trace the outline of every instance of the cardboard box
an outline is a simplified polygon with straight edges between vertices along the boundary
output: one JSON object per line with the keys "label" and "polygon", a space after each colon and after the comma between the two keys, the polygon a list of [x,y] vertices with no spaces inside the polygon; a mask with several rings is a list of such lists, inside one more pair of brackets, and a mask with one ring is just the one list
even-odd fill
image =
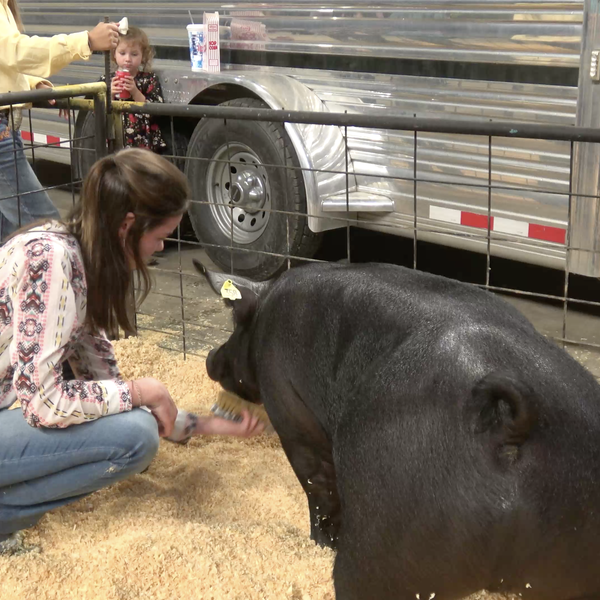
{"label": "cardboard box", "polygon": [[233,18],[230,25],[231,37],[230,48],[235,49],[265,50],[266,46],[265,41],[267,40],[266,27],[263,23],[235,18]]}
{"label": "cardboard box", "polygon": [[212,72],[220,72],[220,50],[219,27],[219,12],[211,13],[204,12],[204,40],[206,51],[203,67],[205,71]]}
{"label": "cardboard box", "polygon": [[266,29],[265,25],[263,23],[239,19],[231,19],[231,38],[235,40],[254,40],[263,41],[267,40]]}

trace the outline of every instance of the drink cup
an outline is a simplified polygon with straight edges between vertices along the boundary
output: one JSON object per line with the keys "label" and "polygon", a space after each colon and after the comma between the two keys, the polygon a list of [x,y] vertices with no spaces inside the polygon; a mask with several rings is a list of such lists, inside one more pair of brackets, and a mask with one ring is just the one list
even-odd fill
{"label": "drink cup", "polygon": [[[118,79],[123,79],[128,76],[130,75],[129,70],[124,68],[125,69],[120,69],[116,71],[116,75]],[[122,100],[129,99],[131,96],[130,92],[126,90],[124,90],[120,93],[119,98]]]}
{"label": "drink cup", "polygon": [[189,40],[190,55],[191,67],[192,71],[202,71],[204,65],[205,47],[204,24],[188,24],[187,28]]}

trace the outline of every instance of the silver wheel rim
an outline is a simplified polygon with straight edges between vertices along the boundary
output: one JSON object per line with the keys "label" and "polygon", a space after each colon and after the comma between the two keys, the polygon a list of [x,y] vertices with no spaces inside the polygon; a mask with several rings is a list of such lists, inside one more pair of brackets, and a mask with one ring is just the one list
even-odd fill
{"label": "silver wheel rim", "polygon": [[220,232],[230,239],[233,235],[233,242],[241,245],[253,243],[263,234],[269,222],[271,205],[271,193],[267,172],[259,157],[249,146],[236,142],[231,142],[220,147],[213,155],[207,173],[207,197],[212,215]]}

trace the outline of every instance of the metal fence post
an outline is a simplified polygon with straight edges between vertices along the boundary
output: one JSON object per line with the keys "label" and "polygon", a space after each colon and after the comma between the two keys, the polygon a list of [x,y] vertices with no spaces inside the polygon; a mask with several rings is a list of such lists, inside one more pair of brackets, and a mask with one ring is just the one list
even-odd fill
{"label": "metal fence post", "polygon": [[124,131],[123,120],[122,114],[113,111],[108,117],[110,121],[111,125],[111,131],[114,132],[114,137],[110,138],[109,142],[111,145],[110,152],[116,152],[124,147]]}
{"label": "metal fence post", "polygon": [[[570,245],[572,250],[569,254],[569,269],[580,274],[596,277],[600,268],[600,238],[598,226],[600,219],[600,200],[598,196],[600,189],[600,144],[577,144],[574,148],[575,155],[573,165],[576,171],[571,177],[573,185],[573,194],[571,200],[571,211],[569,215]],[[596,0],[585,0],[579,75],[577,113],[576,122],[578,127],[597,128],[600,124],[600,84],[593,72],[593,59],[600,41],[600,2]]]}
{"label": "metal fence post", "polygon": [[106,108],[106,95],[101,93],[94,95],[94,108],[95,130],[95,146],[96,158],[97,160],[107,155],[107,136],[106,127],[107,123]]}

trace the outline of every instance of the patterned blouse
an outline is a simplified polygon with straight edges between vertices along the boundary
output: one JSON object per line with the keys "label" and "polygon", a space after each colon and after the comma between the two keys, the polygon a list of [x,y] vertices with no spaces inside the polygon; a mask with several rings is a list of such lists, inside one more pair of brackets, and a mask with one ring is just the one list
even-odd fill
{"label": "patterned blouse", "polygon": [[[154,118],[146,114],[122,114],[124,130],[124,147],[147,148],[157,153],[163,153],[167,146],[159,127]],[[145,97],[147,102],[155,102],[164,103],[160,81],[154,72],[138,72],[134,79],[136,85],[139,90]],[[105,81],[105,77],[103,75],[100,80]],[[115,74],[111,72],[111,79]]]}
{"label": "patterned blouse", "polygon": [[[93,336],[85,328],[87,286],[79,244],[60,222],[50,222],[13,238],[0,248],[0,410],[8,408],[18,399],[28,424],[35,427],[65,427],[90,421],[100,417],[131,410],[131,396],[127,384],[121,380],[112,345],[105,335]],[[77,380],[69,381],[62,379],[62,362],[69,361]]]}

